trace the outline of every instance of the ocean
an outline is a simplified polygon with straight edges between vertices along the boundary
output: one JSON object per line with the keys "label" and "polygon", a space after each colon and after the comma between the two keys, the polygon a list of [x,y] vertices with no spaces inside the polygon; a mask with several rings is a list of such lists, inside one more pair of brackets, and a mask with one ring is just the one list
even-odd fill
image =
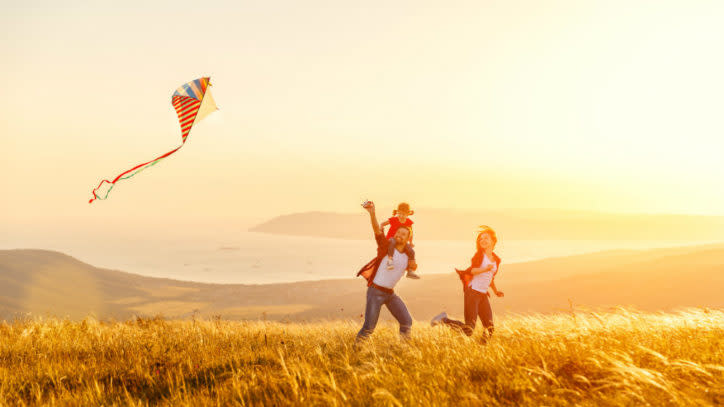
{"label": "ocean", "polygon": [[[1,249],[34,248],[61,251],[93,266],[150,276],[208,283],[258,284],[315,280],[353,278],[360,267],[375,255],[375,244],[373,240],[346,240],[326,238],[286,236],[247,232],[213,238],[171,237],[162,239],[156,236],[112,239],[75,238],[23,241],[6,236],[0,243]],[[502,272],[506,264],[617,249],[642,249],[684,246],[709,243],[688,241],[564,240],[502,240],[495,251],[503,258]],[[468,241],[452,241],[418,240],[415,247],[419,266],[418,274],[449,273],[456,267],[467,267],[474,250],[474,240]]]}

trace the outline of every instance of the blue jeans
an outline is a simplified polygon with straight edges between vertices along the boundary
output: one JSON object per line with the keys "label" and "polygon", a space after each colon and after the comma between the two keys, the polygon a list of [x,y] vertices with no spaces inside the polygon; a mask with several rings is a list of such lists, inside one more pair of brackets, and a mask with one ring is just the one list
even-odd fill
{"label": "blue jeans", "polygon": [[365,318],[363,326],[357,335],[357,339],[363,339],[369,336],[374,330],[378,321],[382,305],[385,305],[393,316],[398,322],[400,326],[399,331],[403,337],[408,337],[412,324],[412,319],[405,304],[397,294],[391,293],[386,293],[374,287],[370,286],[367,291],[366,297]]}
{"label": "blue jeans", "polygon": [[480,318],[487,335],[486,337],[491,336],[494,330],[492,309],[487,294],[481,293],[468,286],[464,292],[464,310],[465,322],[444,318],[442,322],[447,325],[460,330],[468,336],[472,336],[478,318]]}

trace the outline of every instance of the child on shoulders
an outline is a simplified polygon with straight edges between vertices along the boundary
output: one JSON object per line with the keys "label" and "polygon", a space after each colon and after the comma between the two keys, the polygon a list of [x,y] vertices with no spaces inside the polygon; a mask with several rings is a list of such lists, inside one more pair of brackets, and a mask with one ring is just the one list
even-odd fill
{"label": "child on shoulders", "polygon": [[413,221],[408,217],[414,214],[408,203],[403,202],[398,205],[397,209],[393,211],[393,217],[388,218],[388,220],[381,223],[380,227],[383,228],[389,224],[390,228],[385,237],[390,241],[388,252],[387,270],[391,270],[394,268],[393,263],[393,258],[395,246],[394,236],[400,226],[406,226],[410,231],[410,237],[405,247],[405,253],[408,257],[408,267],[406,275],[407,278],[417,279],[421,278],[415,272],[416,267],[414,247],[412,240],[412,229]]}

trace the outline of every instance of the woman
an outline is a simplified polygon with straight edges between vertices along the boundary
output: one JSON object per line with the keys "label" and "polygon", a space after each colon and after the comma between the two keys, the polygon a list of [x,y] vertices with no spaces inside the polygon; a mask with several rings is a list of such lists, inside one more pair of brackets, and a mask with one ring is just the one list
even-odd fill
{"label": "woman", "polygon": [[463,270],[456,270],[463,284],[464,296],[464,311],[465,323],[447,318],[447,314],[444,312],[433,318],[431,322],[433,326],[441,323],[456,329],[460,329],[468,336],[472,336],[478,316],[480,318],[486,331],[485,339],[493,333],[493,317],[489,299],[489,289],[498,297],[503,297],[504,293],[496,288],[494,278],[498,271],[501,260],[493,251],[497,242],[497,237],[495,231],[487,226],[483,226],[476,239],[476,252],[472,259],[470,268]]}

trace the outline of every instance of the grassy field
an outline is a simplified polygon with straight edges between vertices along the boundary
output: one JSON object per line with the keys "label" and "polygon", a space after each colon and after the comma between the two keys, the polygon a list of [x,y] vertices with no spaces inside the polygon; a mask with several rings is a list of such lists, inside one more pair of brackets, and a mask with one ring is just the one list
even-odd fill
{"label": "grassy field", "polygon": [[394,324],[382,324],[369,341],[356,348],[353,341],[360,322],[323,322],[306,324],[266,322],[193,321],[137,320],[126,322],[104,323],[89,319],[79,322],[51,319],[0,323],[0,402],[4,405],[277,405],[551,405],[724,405],[724,311],[695,310],[673,314],[647,314],[621,309],[605,313],[576,312],[567,314],[506,317],[497,324],[494,337],[484,346],[480,327],[470,339],[448,329],[416,322],[410,341],[399,340]]}

